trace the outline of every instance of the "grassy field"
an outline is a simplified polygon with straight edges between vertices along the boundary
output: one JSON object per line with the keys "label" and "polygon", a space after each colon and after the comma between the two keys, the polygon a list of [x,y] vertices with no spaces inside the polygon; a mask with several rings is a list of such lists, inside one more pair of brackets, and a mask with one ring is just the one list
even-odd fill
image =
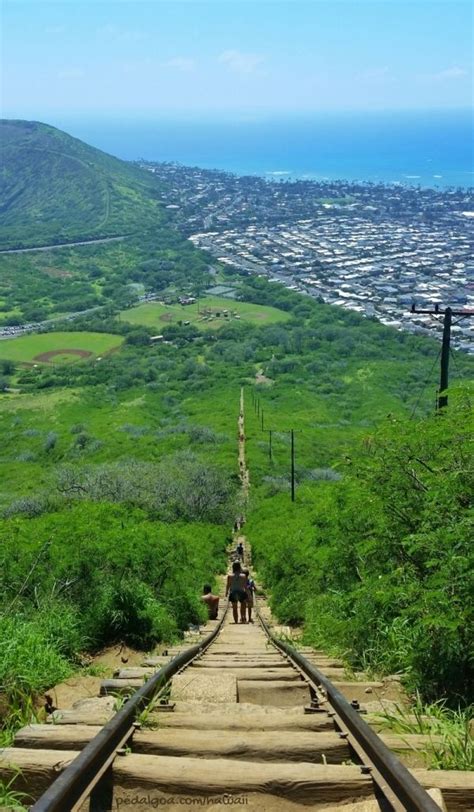
{"label": "grassy field", "polygon": [[3,340],[0,344],[0,358],[22,363],[70,363],[86,358],[101,356],[120,346],[124,339],[120,336],[104,333],[84,332],[56,332],[52,333],[37,334],[22,336],[18,338]]}
{"label": "grassy field", "polygon": [[[147,303],[121,312],[121,318],[125,321],[160,329],[168,325],[188,321],[203,329],[216,329],[231,321],[238,319],[247,321],[257,325],[265,325],[287,321],[290,315],[271,306],[264,306],[217,297],[207,297],[194,304],[184,306],[179,304],[167,305],[155,302]],[[226,316],[223,311],[228,311]]]}

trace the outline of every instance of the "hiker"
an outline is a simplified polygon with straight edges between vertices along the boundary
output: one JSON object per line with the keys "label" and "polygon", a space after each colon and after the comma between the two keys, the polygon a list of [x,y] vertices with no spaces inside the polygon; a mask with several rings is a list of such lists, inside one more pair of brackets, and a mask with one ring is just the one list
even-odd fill
{"label": "hiker", "polygon": [[244,547],[242,541],[239,541],[236,547],[236,551],[235,551],[240,560],[243,561],[244,557]]}
{"label": "hiker", "polygon": [[227,575],[226,592],[226,597],[229,596],[232,607],[234,622],[238,624],[238,603],[240,603],[240,619],[241,623],[246,623],[246,606],[247,592],[246,588],[247,580],[241,569],[241,565],[239,561],[235,561],[232,565],[232,573]]}
{"label": "hiker", "polygon": [[246,586],[247,599],[246,603],[248,619],[248,623],[253,623],[252,614],[252,610],[254,606],[254,600],[255,584],[254,579],[250,577],[250,573],[248,569],[244,569],[243,572],[245,576],[247,581]]}
{"label": "hiker", "polygon": [[217,619],[219,604],[219,596],[213,595],[212,592],[211,586],[206,584],[203,588],[203,594],[201,600],[206,603],[208,612],[208,616],[210,620],[215,620]]}

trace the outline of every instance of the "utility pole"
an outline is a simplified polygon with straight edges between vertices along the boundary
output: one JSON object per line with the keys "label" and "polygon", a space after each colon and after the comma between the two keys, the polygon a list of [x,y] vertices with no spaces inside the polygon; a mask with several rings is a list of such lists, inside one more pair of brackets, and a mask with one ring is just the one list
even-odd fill
{"label": "utility pole", "polygon": [[294,431],[295,430],[291,429],[291,501],[294,502],[295,500],[295,452],[294,435]]}
{"label": "utility pole", "polygon": [[448,405],[448,397],[445,393],[448,388],[451,331],[452,321],[452,309],[447,307],[444,314],[443,327],[442,346],[440,362],[440,382],[437,406],[438,411],[444,408]]}
{"label": "utility pole", "polygon": [[445,307],[444,312],[440,310],[439,305],[435,304],[434,309],[429,310],[417,309],[414,303],[411,308],[412,314],[418,314],[439,315],[443,312],[443,327],[442,346],[440,360],[440,380],[437,401],[437,411],[440,411],[448,405],[448,397],[445,393],[448,388],[449,380],[449,365],[451,334],[452,320],[453,316],[461,319],[474,315],[474,310],[454,310],[450,307]]}
{"label": "utility pole", "polygon": [[[295,435],[298,431],[294,429],[287,430],[285,431],[290,433],[291,444],[290,459],[290,477],[291,497],[291,501],[295,503],[295,492],[296,488],[295,475]],[[273,448],[272,444],[273,434],[277,429],[267,429],[269,436],[269,459],[271,463],[273,459]]]}

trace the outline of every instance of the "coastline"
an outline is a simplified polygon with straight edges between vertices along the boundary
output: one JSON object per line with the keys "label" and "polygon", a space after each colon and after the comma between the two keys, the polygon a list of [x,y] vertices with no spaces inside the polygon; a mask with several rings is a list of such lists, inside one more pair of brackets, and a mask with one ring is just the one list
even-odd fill
{"label": "coastline", "polygon": [[396,184],[444,189],[454,187],[473,188],[474,171],[472,114],[470,110],[446,111],[437,111],[318,114],[310,116],[268,116],[228,119],[216,116],[203,118],[159,116],[153,119],[139,118],[133,121],[120,118],[66,119],[51,121],[56,125],[102,150],[128,161],[177,162],[184,166],[285,180],[345,181],[352,182]]}

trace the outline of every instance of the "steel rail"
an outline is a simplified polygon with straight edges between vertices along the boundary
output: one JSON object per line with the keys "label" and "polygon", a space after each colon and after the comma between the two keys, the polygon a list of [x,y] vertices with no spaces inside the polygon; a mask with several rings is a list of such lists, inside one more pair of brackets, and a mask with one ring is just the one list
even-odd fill
{"label": "steel rail", "polygon": [[202,653],[213,641],[219,632],[227,612],[227,606],[221,619],[213,631],[197,644],[184,651],[161,668],[133,694],[126,703],[73,760],[31,808],[29,812],[70,812],[89,795],[97,781],[112,762],[117,752],[133,733],[137,714],[145,707],[159,689],[165,685],[174,675]]}
{"label": "steel rail", "polygon": [[[384,793],[386,785],[393,796],[399,801],[406,812],[440,812],[440,808],[408,770],[361,717],[342,694],[320,670],[308,661],[295,649],[287,643],[280,640],[275,636],[257,608],[258,618],[264,630],[274,645],[291,659],[305,676],[314,684],[322,687],[333,709],[348,731],[375,769],[374,779]],[[379,775],[382,780],[380,783],[376,780]]]}

